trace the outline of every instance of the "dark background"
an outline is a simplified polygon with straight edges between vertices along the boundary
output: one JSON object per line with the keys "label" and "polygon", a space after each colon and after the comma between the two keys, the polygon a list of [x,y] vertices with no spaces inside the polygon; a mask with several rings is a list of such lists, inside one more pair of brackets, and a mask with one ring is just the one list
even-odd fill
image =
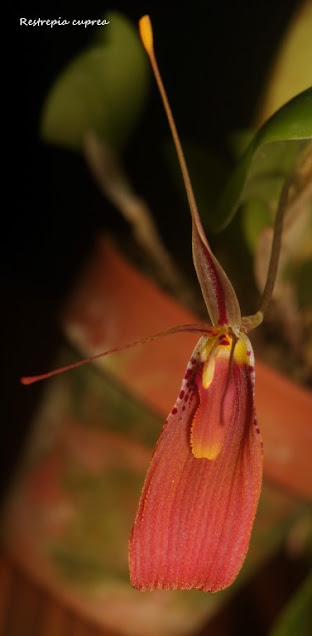
{"label": "dark background", "polygon": [[[8,108],[8,118],[3,120],[3,134],[7,133],[8,141],[5,159],[8,194],[2,204],[1,253],[2,306],[2,362],[5,411],[2,420],[3,458],[0,462],[4,494],[26,440],[32,413],[42,389],[41,384],[26,388],[19,386],[18,377],[48,369],[62,338],[57,325],[57,312],[88,257],[97,230],[108,228],[116,234],[127,235],[127,225],[102,197],[87,171],[83,158],[71,152],[45,145],[39,139],[39,122],[43,101],[53,80],[63,68],[92,38],[92,27],[19,27],[19,18],[99,18],[108,9],[120,10],[135,22],[145,13],[150,13],[154,26],[157,54],[181,136],[203,142],[229,161],[227,139],[231,131],[250,125],[283,32],[300,3],[296,0],[281,0],[273,2],[208,1],[187,3],[116,2],[106,5],[100,2],[52,3],[20,3],[5,28],[10,29],[10,44],[5,62],[9,63],[9,80],[4,101]],[[163,164],[159,141],[169,135],[156,88],[152,85],[147,107],[125,152],[125,162],[136,189],[151,203],[160,230],[167,245],[187,271],[191,270],[191,256],[189,246],[189,219],[186,213],[179,215],[178,231],[176,214],[181,202]]]}

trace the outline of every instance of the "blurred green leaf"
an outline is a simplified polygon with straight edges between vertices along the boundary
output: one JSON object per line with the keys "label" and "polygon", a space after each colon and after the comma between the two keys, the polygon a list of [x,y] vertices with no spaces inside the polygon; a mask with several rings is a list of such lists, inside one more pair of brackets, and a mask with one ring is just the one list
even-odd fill
{"label": "blurred green leaf", "polygon": [[99,27],[95,43],[73,60],[61,74],[52,87],[44,105],[41,126],[41,134],[45,141],[75,150],[81,150],[84,133],[91,129],[105,138],[108,144],[118,150],[125,144],[142,110],[147,89],[149,71],[145,54],[135,27],[130,21],[120,14],[113,12],[105,15],[110,24],[104,27]]}
{"label": "blurred green leaf", "polygon": [[271,632],[269,636],[295,636],[293,635],[307,636],[311,633],[312,615],[312,572],[301,585],[280,617],[276,625]]}
{"label": "blurred green leaf", "polygon": [[[212,214],[220,192],[227,180],[229,173],[229,168],[225,161],[220,157],[199,144],[188,140],[182,143],[191,179],[196,198],[198,208],[204,223],[209,226],[210,215]],[[164,154],[166,163],[181,196],[186,201],[186,193],[177,156],[173,142],[169,141],[164,144]]]}
{"label": "blurred green leaf", "polygon": [[270,77],[264,92],[258,117],[259,125],[264,122],[285,103],[293,97],[309,87],[311,83],[312,49],[312,40],[311,36],[312,28],[312,4],[310,0],[300,0],[297,5],[287,29],[282,39],[274,64],[271,64]]}
{"label": "blurred green leaf", "polygon": [[[312,87],[289,101],[262,126],[253,139],[244,155],[238,164],[218,202],[215,213],[211,219],[211,225],[217,231],[222,229],[230,222],[241,203],[254,196],[254,189],[264,188],[261,180],[271,177],[280,177],[280,188],[284,177],[291,169],[299,152],[303,149],[304,141],[312,138]],[[275,185],[278,191],[278,180]]]}
{"label": "blurred green leaf", "polygon": [[241,129],[234,131],[230,134],[229,141],[229,147],[234,159],[238,161],[247,149],[252,140],[254,136],[254,130],[249,129]]}
{"label": "blurred green leaf", "polygon": [[273,216],[268,209],[267,205],[261,200],[246,202],[242,209],[242,224],[247,245],[252,253],[254,252],[259,234],[264,228],[272,225],[272,220]]}
{"label": "blurred green leaf", "polygon": [[266,227],[274,225],[274,218],[283,184],[296,160],[297,156],[310,142],[304,141],[290,141],[274,142],[265,146],[258,154],[257,160],[252,164],[240,203],[242,214],[242,225],[247,245],[253,253],[260,231]]}

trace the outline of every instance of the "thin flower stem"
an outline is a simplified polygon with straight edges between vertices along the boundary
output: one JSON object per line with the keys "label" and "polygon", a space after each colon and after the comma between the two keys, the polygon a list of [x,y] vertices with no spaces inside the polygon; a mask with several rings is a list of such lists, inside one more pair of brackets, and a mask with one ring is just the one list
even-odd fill
{"label": "thin flower stem", "polygon": [[263,292],[258,314],[265,314],[272,297],[277,274],[280,254],[282,241],[283,227],[289,222],[293,222],[294,216],[298,214],[298,209],[307,204],[308,201],[312,200],[312,146],[309,145],[308,150],[304,155],[296,169],[286,181],[283,187],[280,198],[275,220],[274,231],[270,259],[265,287]]}
{"label": "thin flower stem", "polygon": [[263,314],[265,313],[271,300],[275,283],[278,267],[280,253],[282,240],[284,218],[287,207],[289,195],[289,190],[292,183],[292,179],[287,179],[283,187],[280,198],[278,208],[276,213],[273,238],[271,253],[266,282],[263,292],[260,304],[259,311]]}

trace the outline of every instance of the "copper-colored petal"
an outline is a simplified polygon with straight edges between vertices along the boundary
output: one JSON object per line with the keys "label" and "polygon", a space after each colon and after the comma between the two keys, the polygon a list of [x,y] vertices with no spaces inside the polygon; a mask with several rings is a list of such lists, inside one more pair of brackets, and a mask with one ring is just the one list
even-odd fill
{"label": "copper-colored petal", "polygon": [[261,487],[262,473],[262,446],[259,430],[254,422],[254,379],[252,349],[248,347],[250,364],[241,364],[234,360],[231,381],[235,390],[232,408],[232,416],[220,454],[215,460],[195,459],[190,446],[190,429],[194,415],[199,406],[199,397],[195,379],[203,364],[199,356],[204,338],[197,345],[187,369],[179,397],[165,424],[156,448],[145,482],[137,516],[130,540],[130,573],[132,585],[141,590],[162,589],[188,589],[193,588],[214,592],[229,586],[236,577],[243,563],[247,551]]}

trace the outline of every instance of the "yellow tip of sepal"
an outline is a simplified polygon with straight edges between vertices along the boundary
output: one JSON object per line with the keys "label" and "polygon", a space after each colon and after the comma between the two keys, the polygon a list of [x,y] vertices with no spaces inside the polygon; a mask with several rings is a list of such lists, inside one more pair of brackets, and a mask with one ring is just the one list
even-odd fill
{"label": "yellow tip of sepal", "polygon": [[139,21],[139,30],[142,43],[148,54],[152,54],[153,50],[153,34],[151,22],[149,15],[144,15]]}

